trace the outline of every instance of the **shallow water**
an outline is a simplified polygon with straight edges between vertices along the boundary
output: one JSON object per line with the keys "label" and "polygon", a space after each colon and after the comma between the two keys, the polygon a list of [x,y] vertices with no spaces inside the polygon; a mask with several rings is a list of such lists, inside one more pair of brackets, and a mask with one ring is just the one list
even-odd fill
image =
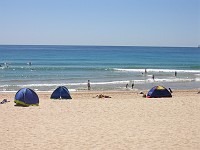
{"label": "shallow water", "polygon": [[[200,87],[200,48],[182,47],[153,47],[109,46],[45,46],[37,45],[33,46],[29,45],[25,46],[16,45],[1,45],[0,48],[0,83],[1,81],[0,91],[15,91],[23,87],[27,87],[42,91],[49,91],[60,85],[65,85],[71,90],[87,90],[87,80],[91,81],[92,90],[126,90],[125,86],[128,82],[130,90],[133,81],[135,85],[133,90],[149,89],[149,87],[159,84],[176,89],[195,89]],[[151,79],[154,74],[155,80]],[[177,72],[177,76],[175,76],[175,71]],[[144,72],[146,68],[147,73]]]}

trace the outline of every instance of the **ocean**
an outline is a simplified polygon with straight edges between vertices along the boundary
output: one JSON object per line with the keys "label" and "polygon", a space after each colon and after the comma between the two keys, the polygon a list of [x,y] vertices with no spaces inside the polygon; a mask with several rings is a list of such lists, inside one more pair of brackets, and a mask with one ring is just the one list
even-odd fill
{"label": "ocean", "polygon": [[[74,46],[40,45],[0,45],[0,91],[17,91],[21,88],[27,87],[35,90],[36,91],[51,91],[60,86],[66,86],[71,91],[78,91],[87,90],[87,81],[90,80],[91,84],[91,90],[147,90],[156,85],[162,85],[168,88],[175,89],[200,89],[200,48],[190,47],[154,47],[132,46]],[[133,89],[130,85],[134,83]],[[126,88],[126,83],[129,86]],[[175,72],[177,73],[175,77]]]}

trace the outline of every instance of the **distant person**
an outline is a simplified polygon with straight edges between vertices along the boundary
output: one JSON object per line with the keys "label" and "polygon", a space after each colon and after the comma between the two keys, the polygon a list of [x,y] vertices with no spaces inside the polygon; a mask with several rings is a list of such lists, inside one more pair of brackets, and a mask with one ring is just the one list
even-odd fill
{"label": "distant person", "polygon": [[87,85],[89,91],[91,88],[90,81],[89,79]]}
{"label": "distant person", "polygon": [[152,77],[153,81],[155,77],[153,74]]}
{"label": "distant person", "polygon": [[99,98],[112,98],[110,96],[101,94],[100,95],[96,95],[95,97],[92,98],[98,97]]}
{"label": "distant person", "polygon": [[175,78],[177,76],[177,72],[175,70]]}
{"label": "distant person", "polygon": [[132,90],[134,86],[134,80],[132,84]]}
{"label": "distant person", "polygon": [[8,64],[8,63],[5,62],[4,64],[7,69],[9,67]]}
{"label": "distant person", "polygon": [[145,69],[145,74],[147,74],[147,69]]}
{"label": "distant person", "polygon": [[32,64],[33,63],[29,62],[28,65],[31,66]]}
{"label": "distant person", "polygon": [[126,84],[126,90],[128,88],[128,84]]}
{"label": "distant person", "polygon": [[145,98],[146,98],[146,94],[143,93],[142,97]]}
{"label": "distant person", "polygon": [[3,103],[11,102],[6,99],[5,99],[1,102],[0,103],[1,104],[5,104]]}

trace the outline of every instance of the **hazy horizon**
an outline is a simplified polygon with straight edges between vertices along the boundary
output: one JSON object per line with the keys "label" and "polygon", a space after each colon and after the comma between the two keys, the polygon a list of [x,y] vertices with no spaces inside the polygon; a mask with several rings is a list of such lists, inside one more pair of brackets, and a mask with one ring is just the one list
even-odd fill
{"label": "hazy horizon", "polygon": [[77,45],[79,44],[75,45],[59,44],[0,44],[0,46],[84,46],[82,47],[86,46],[91,47],[89,46],[94,47],[92,46],[96,47],[94,46],[105,47],[178,47],[182,48],[187,47],[196,48],[200,45],[194,46],[172,46],[158,45],[160,46],[152,45],[144,45],[146,46],[142,45]]}

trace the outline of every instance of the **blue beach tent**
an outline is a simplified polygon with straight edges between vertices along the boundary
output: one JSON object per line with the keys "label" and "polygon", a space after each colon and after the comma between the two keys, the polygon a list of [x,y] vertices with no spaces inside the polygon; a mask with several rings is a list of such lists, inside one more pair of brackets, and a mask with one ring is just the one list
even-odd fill
{"label": "blue beach tent", "polygon": [[55,89],[51,96],[51,99],[72,99],[68,90],[65,86],[60,86],[56,89]]}
{"label": "blue beach tent", "polygon": [[39,106],[39,100],[38,95],[31,89],[27,88],[23,88],[21,89],[16,93],[14,103],[15,101],[16,105],[27,106]]}
{"label": "blue beach tent", "polygon": [[168,97],[172,97],[171,93],[164,87],[162,86],[157,86],[153,87],[149,92],[148,91],[147,98],[155,98]]}

